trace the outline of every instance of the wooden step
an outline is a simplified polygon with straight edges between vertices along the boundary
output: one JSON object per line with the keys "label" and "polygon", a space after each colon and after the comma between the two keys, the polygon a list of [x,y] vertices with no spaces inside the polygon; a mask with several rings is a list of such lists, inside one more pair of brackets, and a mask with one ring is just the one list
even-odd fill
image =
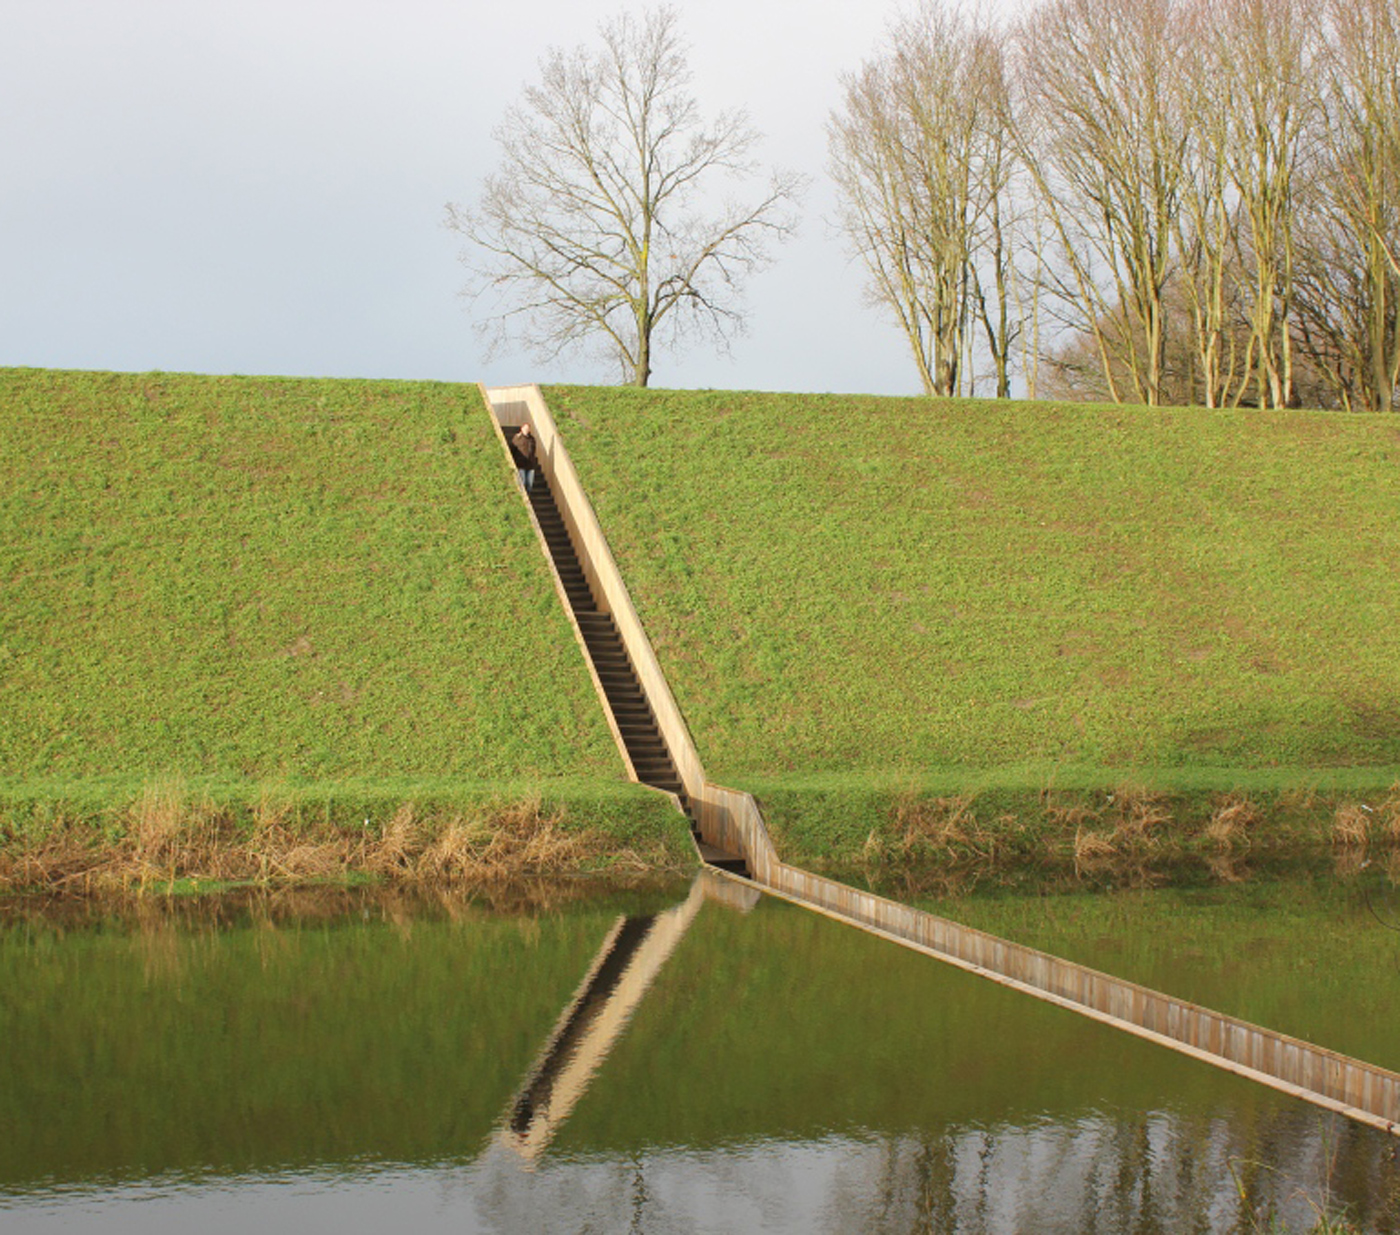
{"label": "wooden step", "polygon": [[701,858],[707,864],[747,875],[747,866],[742,855],[734,854],[718,848],[704,841],[699,841],[698,846]]}

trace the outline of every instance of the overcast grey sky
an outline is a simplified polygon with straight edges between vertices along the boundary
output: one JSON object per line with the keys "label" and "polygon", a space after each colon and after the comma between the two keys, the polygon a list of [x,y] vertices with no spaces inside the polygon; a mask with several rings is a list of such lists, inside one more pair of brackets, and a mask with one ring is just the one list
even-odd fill
{"label": "overcast grey sky", "polygon": [[[550,46],[593,42],[599,22],[629,6],[597,0],[0,0],[0,364],[79,368],[481,380],[614,380],[609,369],[583,359],[539,366],[521,352],[485,362],[463,298],[462,238],[442,227],[445,202],[472,203],[497,159],[490,132]],[[749,288],[750,328],[727,359],[701,347],[657,363],[655,385],[897,393],[918,389],[898,334],[861,302],[861,276],[832,228],[833,200],[825,175],[825,119],[838,99],[838,77],[873,52],[896,5],[862,0],[708,0],[680,6],[696,94],[705,113],[740,105],[767,138],[762,158],[812,175],[801,234]]]}

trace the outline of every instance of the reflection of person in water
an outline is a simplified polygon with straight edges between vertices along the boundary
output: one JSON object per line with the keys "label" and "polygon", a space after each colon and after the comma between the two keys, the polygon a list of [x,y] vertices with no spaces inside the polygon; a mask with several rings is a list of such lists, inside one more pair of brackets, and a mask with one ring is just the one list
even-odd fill
{"label": "reflection of person in water", "polygon": [[522,486],[528,494],[532,490],[536,466],[537,448],[538,444],[530,425],[526,422],[509,442]]}

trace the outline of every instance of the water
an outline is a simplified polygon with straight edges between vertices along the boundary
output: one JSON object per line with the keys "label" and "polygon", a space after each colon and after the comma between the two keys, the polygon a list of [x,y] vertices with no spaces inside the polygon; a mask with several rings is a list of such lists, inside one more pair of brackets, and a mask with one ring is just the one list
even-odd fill
{"label": "water", "polygon": [[978,894],[918,901],[933,912],[1396,1071],[1400,1069],[1400,889],[1377,867],[1339,871],[1332,862],[1235,873],[1231,882],[1191,877],[1163,886],[1086,887],[1081,883],[1007,895],[993,888]]}
{"label": "water", "polygon": [[[419,1231],[494,1232],[1200,1231],[1311,1228],[1321,1208],[1345,1209],[1360,1230],[1400,1231],[1400,1175],[1394,1139],[781,902],[723,903],[685,886],[596,894],[573,885],[501,901],[352,894],[143,906],[131,913],[7,907],[0,929],[0,1231]],[[1168,892],[1054,900],[1052,916],[1033,897],[969,897],[943,908],[1075,942],[1115,940],[1126,966],[1165,956],[1162,922],[1182,919],[1194,974],[1217,970],[1216,990],[1236,989],[1228,950]],[[1392,939],[1317,949],[1311,968],[1266,962],[1321,1034],[1385,1044],[1397,979]],[[1285,890],[1220,893],[1233,939],[1270,938],[1258,956],[1284,958],[1280,904],[1295,943],[1331,937],[1340,901],[1316,881]],[[1380,984],[1355,1001],[1333,979],[1344,952]]]}

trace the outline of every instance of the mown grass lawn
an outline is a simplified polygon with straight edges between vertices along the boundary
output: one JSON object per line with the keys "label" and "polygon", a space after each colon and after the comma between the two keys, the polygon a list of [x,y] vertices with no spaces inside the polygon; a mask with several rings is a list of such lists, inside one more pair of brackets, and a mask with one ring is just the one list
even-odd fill
{"label": "mown grass lawn", "polygon": [[[756,789],[805,852],[852,851],[900,794],[980,794],[986,809],[1039,790],[1125,785],[1267,795],[1292,786],[1374,789],[1400,780],[1399,422],[1383,416],[554,387],[547,395],[712,777]],[[656,796],[630,787],[476,387],[445,384],[85,373],[0,369],[0,799],[14,828],[76,815],[121,834],[153,792],[201,811],[228,803],[235,821],[285,810],[326,823],[388,818],[406,801],[433,818],[541,797],[638,835],[657,825]]]}
{"label": "mown grass lawn", "polygon": [[1151,782],[1231,784],[1267,768],[1304,780],[1351,768],[1386,783],[1400,766],[1400,422],[1385,416],[559,387],[545,391],[713,778],[770,786],[818,774],[897,781],[1110,784],[1131,773]]}
{"label": "mown grass lawn", "polygon": [[623,781],[626,776],[476,386],[444,384],[89,373],[0,369],[0,788],[14,801],[130,802],[152,780],[246,796],[258,785],[293,799],[307,785],[324,798],[344,789],[391,810],[420,789],[434,799],[530,793],[544,785]]}

